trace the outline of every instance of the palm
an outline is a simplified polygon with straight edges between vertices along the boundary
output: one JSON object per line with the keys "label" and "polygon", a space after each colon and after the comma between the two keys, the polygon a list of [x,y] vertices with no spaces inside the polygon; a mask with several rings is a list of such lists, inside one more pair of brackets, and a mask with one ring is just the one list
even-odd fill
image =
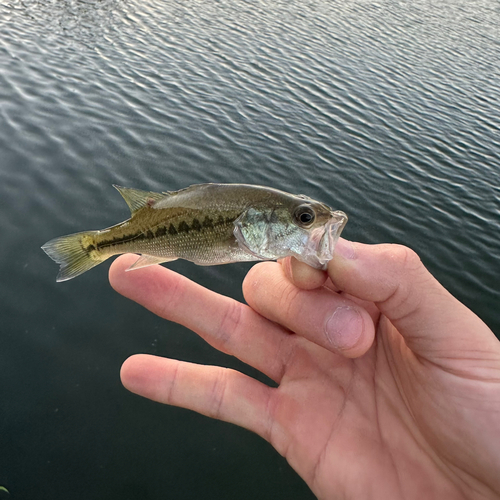
{"label": "palm", "polygon": [[[377,333],[378,342],[361,358],[348,360],[300,338],[295,338],[296,347],[270,404],[274,420],[266,437],[302,476],[320,498],[329,498],[328,492],[336,491],[339,498],[464,498],[459,487],[454,484],[460,478],[455,476],[457,468],[462,466],[463,454],[467,452],[467,444],[458,439],[446,439],[452,423],[446,420],[446,413],[454,404],[443,391],[444,378],[449,392],[459,389],[461,381],[458,377],[456,387],[450,391],[449,376],[434,366],[430,372],[419,372],[412,353],[398,342],[399,335],[385,318]],[[432,422],[442,423],[428,432]],[[481,411],[478,407],[477,427],[481,425],[479,420]],[[437,416],[435,402],[439,402]],[[462,434],[467,429],[458,429]],[[436,460],[442,468],[436,466]]]}
{"label": "palm", "polygon": [[[398,453],[398,467],[405,455],[412,457],[421,452],[415,440],[409,436],[403,437],[399,434],[408,432],[402,419],[411,419],[393,376],[393,369],[380,342],[383,332],[379,332],[379,343],[375,345],[360,359],[348,359],[330,352],[301,338],[294,339],[297,346],[271,402],[274,422],[267,438],[279,452],[283,454],[319,497],[327,497],[327,491],[338,491],[339,497],[348,496],[363,498],[372,490],[377,492],[377,498],[404,498],[398,488],[398,473],[395,458]],[[396,449],[391,441],[397,434],[399,441],[407,441],[404,448]]]}

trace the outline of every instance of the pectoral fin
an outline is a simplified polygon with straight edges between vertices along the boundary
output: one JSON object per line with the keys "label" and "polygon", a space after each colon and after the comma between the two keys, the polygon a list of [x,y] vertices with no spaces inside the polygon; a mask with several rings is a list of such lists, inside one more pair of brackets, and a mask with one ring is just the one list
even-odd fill
{"label": "pectoral fin", "polygon": [[170,258],[162,257],[158,257],[144,254],[139,257],[137,261],[129,267],[126,271],[136,270],[137,269],[147,267],[153,265],[160,264],[165,262],[169,262],[177,260],[177,257]]}

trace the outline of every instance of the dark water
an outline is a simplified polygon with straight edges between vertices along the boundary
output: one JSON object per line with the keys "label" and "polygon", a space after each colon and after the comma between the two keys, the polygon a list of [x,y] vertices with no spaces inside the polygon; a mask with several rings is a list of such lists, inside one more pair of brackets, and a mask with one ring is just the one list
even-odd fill
{"label": "dark water", "polygon": [[[206,181],[258,183],[312,196],[348,213],[351,218],[344,235],[368,243],[397,242],[412,246],[441,281],[499,334],[500,100],[500,8],[497,0],[412,1],[231,1],[7,0],[0,4],[0,276],[1,331],[0,336],[0,483],[17,499],[313,499],[304,483],[266,442],[246,431],[181,409],[162,406],[127,393],[118,382],[121,363],[132,353],[145,352],[198,362],[235,367],[258,377],[250,368],[210,348],[189,331],[160,320],[114,293],[107,284],[107,263],[70,283],[55,284],[57,268],[38,248],[49,238],[79,230],[103,228],[128,217],[127,208],[111,183],[152,190],[171,190]],[[249,264],[202,268],[178,261],[169,266],[219,292],[241,299],[240,285]]]}

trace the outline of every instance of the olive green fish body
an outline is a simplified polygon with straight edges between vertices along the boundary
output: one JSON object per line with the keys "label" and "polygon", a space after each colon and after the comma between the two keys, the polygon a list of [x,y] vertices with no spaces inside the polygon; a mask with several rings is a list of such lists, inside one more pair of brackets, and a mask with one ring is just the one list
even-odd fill
{"label": "olive green fish body", "polygon": [[46,243],[42,248],[55,261],[61,265],[57,281],[64,281],[75,277],[114,255],[125,253],[137,253],[142,255],[131,268],[137,268],[182,258],[200,265],[213,265],[233,262],[275,259],[291,254],[301,258],[301,251],[312,254],[301,259],[320,268],[323,264],[314,255],[318,250],[320,243],[331,253],[336,240],[348,218],[341,212],[333,212],[325,205],[302,196],[296,196],[274,189],[258,186],[235,184],[201,184],[175,192],[161,193],[149,192],[115,186],[123,196],[132,212],[130,219],[104,230],[83,232],[57,238]]}
{"label": "olive green fish body", "polygon": [[234,222],[239,216],[240,212],[228,211],[210,212],[192,209],[154,209],[146,206],[127,221],[95,234],[87,250],[96,252],[96,256],[106,257],[127,252],[145,254],[153,257],[162,258],[166,261],[180,258],[192,261],[200,265],[220,264],[232,261],[238,257],[243,260],[246,255],[239,247],[233,233]]}

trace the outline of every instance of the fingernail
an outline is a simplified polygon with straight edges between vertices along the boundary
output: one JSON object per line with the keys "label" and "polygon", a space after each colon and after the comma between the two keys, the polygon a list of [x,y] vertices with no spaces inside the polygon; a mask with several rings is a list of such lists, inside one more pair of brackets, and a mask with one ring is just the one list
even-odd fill
{"label": "fingernail", "polygon": [[356,252],[354,246],[350,241],[343,239],[339,239],[335,247],[335,253],[347,259],[351,260],[356,258]]}
{"label": "fingernail", "polygon": [[355,308],[345,306],[341,306],[334,311],[325,324],[325,334],[329,342],[335,349],[342,350],[346,350],[355,346],[358,342],[361,336],[363,327],[363,322],[360,312]]}

